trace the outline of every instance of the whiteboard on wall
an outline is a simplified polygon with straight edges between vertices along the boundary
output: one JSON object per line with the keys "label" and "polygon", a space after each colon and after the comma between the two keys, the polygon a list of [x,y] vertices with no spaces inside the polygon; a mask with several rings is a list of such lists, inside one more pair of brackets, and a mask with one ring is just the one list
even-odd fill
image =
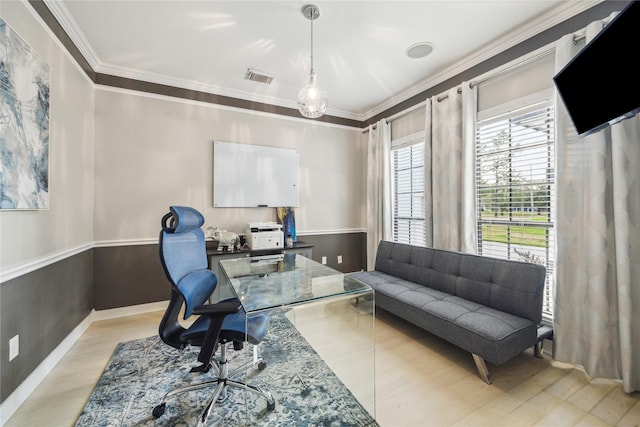
{"label": "whiteboard on wall", "polygon": [[299,207],[299,189],[298,184],[299,154],[297,150],[263,146],[214,141],[213,168],[213,207]]}

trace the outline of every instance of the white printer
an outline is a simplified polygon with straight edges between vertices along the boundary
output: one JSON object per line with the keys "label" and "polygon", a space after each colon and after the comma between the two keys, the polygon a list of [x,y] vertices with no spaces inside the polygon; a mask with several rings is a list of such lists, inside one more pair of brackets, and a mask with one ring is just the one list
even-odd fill
{"label": "white printer", "polygon": [[253,222],[247,224],[246,236],[248,244],[251,250],[276,249],[281,249],[284,245],[284,237],[282,229],[282,225],[275,222]]}

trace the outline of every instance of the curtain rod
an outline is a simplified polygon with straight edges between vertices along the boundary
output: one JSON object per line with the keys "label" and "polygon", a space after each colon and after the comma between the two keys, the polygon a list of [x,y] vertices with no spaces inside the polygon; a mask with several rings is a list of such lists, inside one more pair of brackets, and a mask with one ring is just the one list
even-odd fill
{"label": "curtain rod", "polygon": [[[388,123],[403,116],[409,114],[413,112],[419,108],[424,106],[426,104],[426,100],[425,100],[406,109],[394,114],[390,116],[385,119]],[[363,134],[368,132],[369,128],[368,127],[362,131]],[[372,124],[374,130],[375,130],[377,126],[377,124]]]}
{"label": "curtain rod", "polygon": [[[469,82],[469,87],[472,88],[478,85],[503,75],[520,67],[540,59],[554,52],[555,50],[555,45],[553,44],[537,54],[518,62],[477,80]],[[448,98],[448,94],[446,94],[436,98],[437,102],[440,102]],[[458,88],[457,93],[459,94],[462,92],[461,88]]]}
{"label": "curtain rod", "polygon": [[[362,134],[368,133],[370,126],[374,131],[377,127],[377,123],[375,123],[369,126],[365,129],[362,132]],[[385,119],[383,120],[387,120],[389,119]]]}
{"label": "curtain rod", "polygon": [[[576,44],[580,41],[585,39],[586,37],[586,27],[573,33],[573,43]],[[607,25],[615,18],[619,12],[612,12],[608,17],[601,20],[602,21],[604,25],[602,29],[599,31],[602,31],[605,27]]]}
{"label": "curtain rod", "polygon": [[[448,98],[449,97],[448,94],[446,94],[440,97],[437,97],[436,100],[438,102],[440,102]],[[462,89],[460,88],[458,88],[456,92],[459,94],[463,93],[462,92]],[[471,84],[470,82],[470,87],[472,87]]]}
{"label": "curtain rod", "polygon": [[[540,59],[555,52],[555,42],[552,42],[541,50],[540,52],[528,58],[497,71],[486,76],[477,80],[469,82],[470,88],[486,82],[527,64]],[[386,119],[390,121],[410,112],[419,107],[424,105],[427,101],[424,101],[401,112],[395,114]],[[575,44],[586,38],[586,28],[577,31],[573,33],[574,35],[573,43]],[[608,17],[600,20],[606,25],[615,17],[617,13],[613,13]],[[436,102],[440,102],[448,98],[448,94],[446,94],[436,98]],[[459,94],[463,91],[459,87],[456,92]],[[368,128],[362,132],[368,132]],[[375,124],[373,128],[375,129]]]}
{"label": "curtain rod", "polygon": [[[540,59],[550,54],[555,52],[556,46],[556,42],[553,42],[542,48],[542,50],[536,54],[519,62],[505,68],[487,76],[476,81],[472,81],[469,83],[471,87],[475,86],[502,75],[514,69]],[[586,38],[586,27],[573,33],[573,43],[576,44],[577,42]],[[606,26],[616,14],[612,13],[610,16],[601,20]]]}
{"label": "curtain rod", "polygon": [[394,114],[386,119],[388,121],[392,121],[398,118],[413,112],[415,110],[421,107],[426,105],[426,100],[425,100],[408,108],[404,110]]}

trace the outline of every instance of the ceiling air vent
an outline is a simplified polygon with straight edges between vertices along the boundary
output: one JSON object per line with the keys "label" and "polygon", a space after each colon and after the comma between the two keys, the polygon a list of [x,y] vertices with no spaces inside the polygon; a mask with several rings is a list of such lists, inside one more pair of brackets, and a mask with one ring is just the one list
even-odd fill
{"label": "ceiling air vent", "polygon": [[258,71],[250,69],[247,69],[245,76],[245,80],[249,80],[269,85],[273,80],[273,76],[270,76]]}

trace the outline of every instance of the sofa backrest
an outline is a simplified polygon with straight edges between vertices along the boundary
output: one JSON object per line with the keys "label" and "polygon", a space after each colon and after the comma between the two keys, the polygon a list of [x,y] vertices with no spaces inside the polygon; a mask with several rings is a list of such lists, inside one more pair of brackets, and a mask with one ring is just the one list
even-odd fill
{"label": "sofa backrest", "polygon": [[381,241],[378,247],[375,266],[376,270],[472,301],[537,322],[541,322],[542,306],[546,269],[542,265],[430,248],[414,246],[386,241]]}

